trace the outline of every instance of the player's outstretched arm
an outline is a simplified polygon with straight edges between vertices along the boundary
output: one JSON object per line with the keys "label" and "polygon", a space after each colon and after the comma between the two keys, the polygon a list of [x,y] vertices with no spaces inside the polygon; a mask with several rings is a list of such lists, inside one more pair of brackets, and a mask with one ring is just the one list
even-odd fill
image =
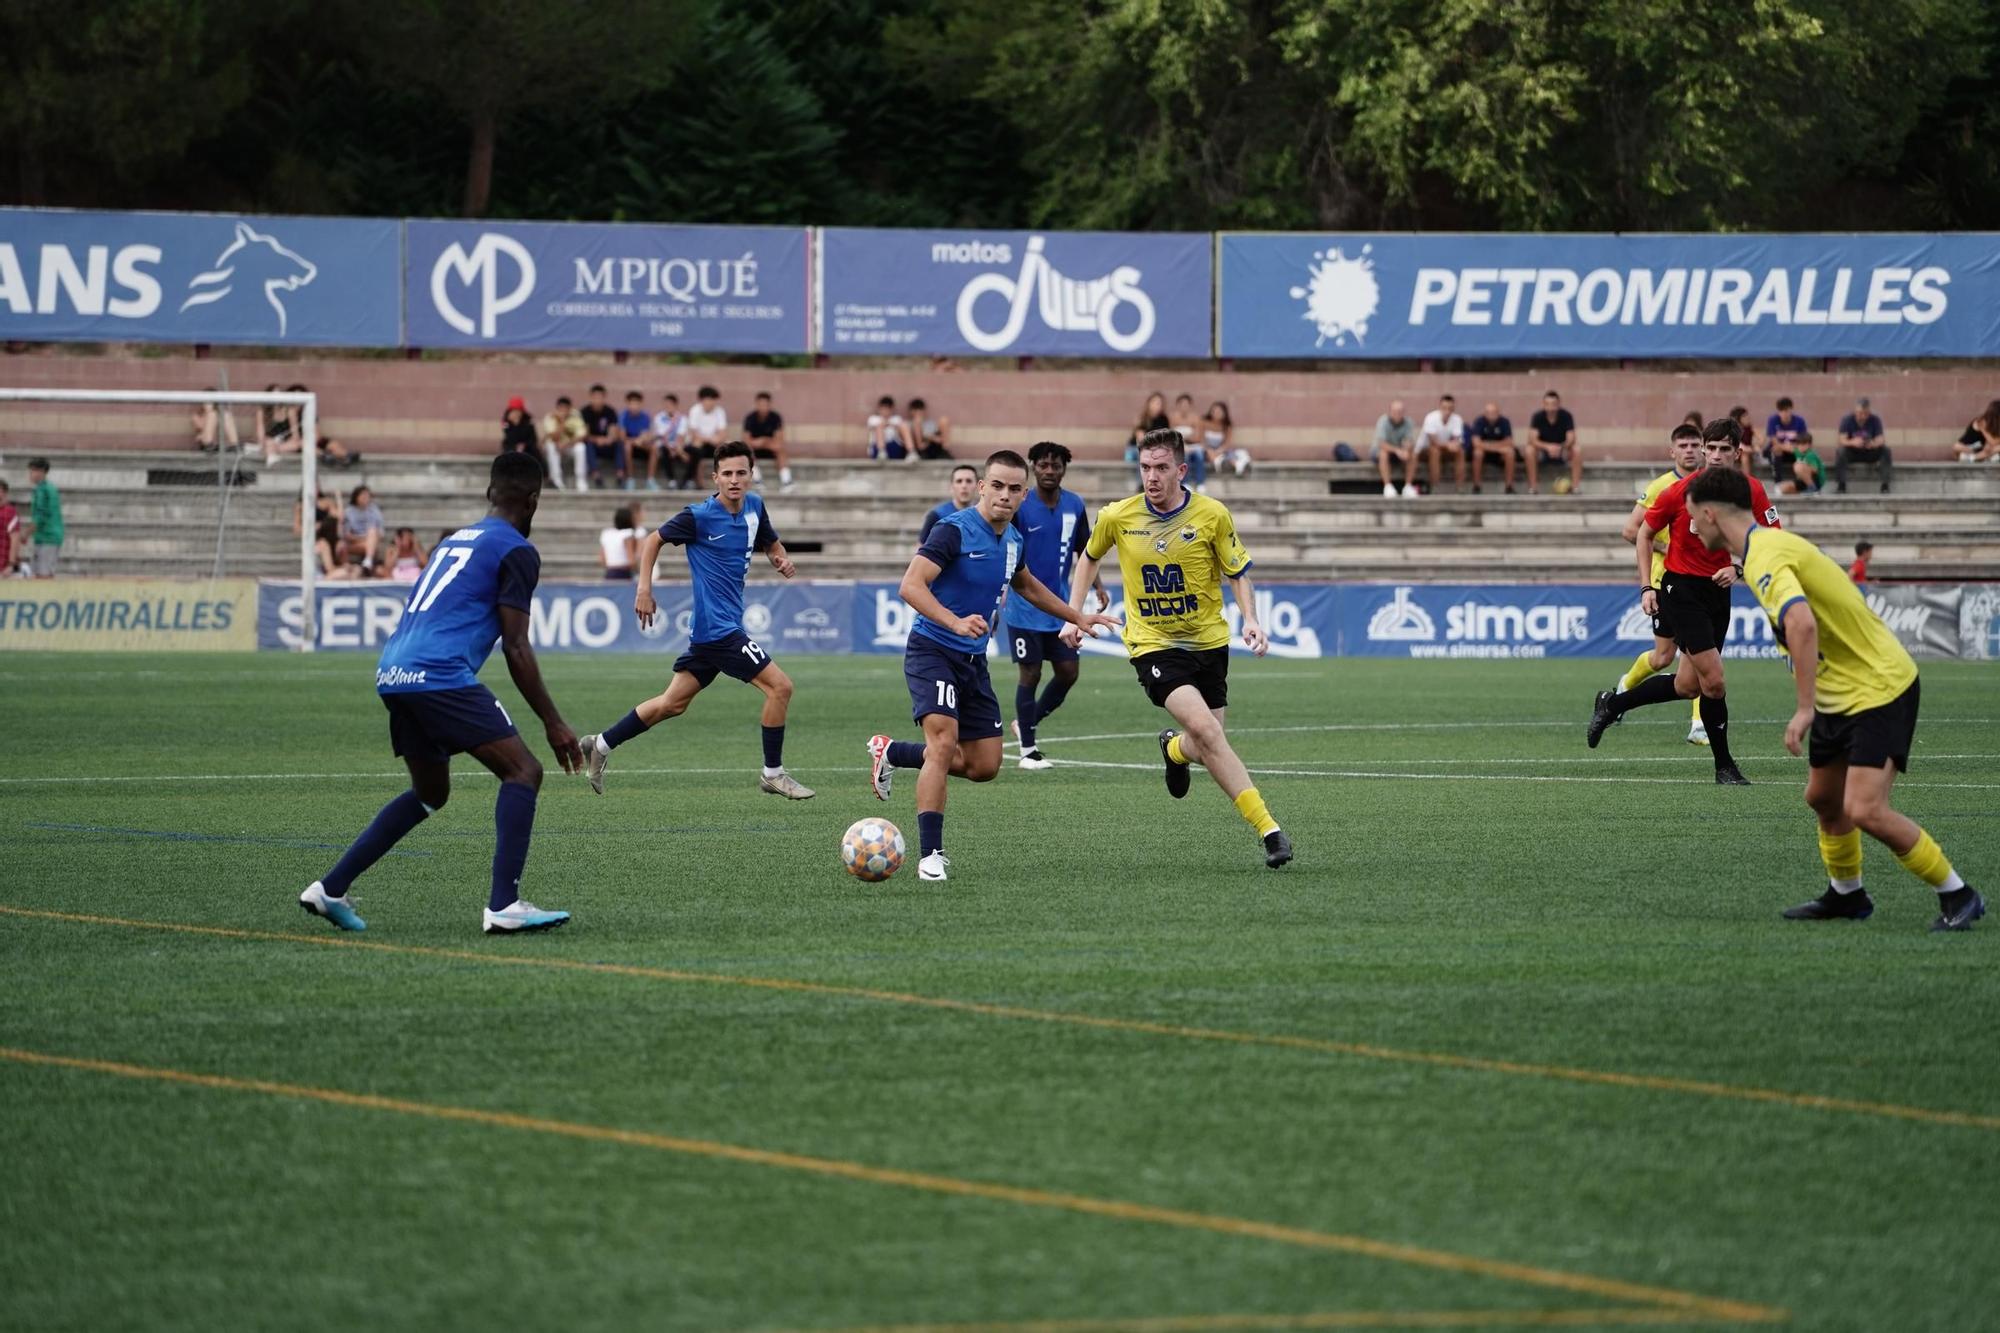
{"label": "player's outstretched arm", "polygon": [[1258,657],[1264,656],[1269,646],[1268,638],[1256,616],[1254,586],[1246,571],[1230,579],[1230,583],[1241,614],[1241,632],[1245,645]]}
{"label": "player's outstretched arm", "polygon": [[[1102,609],[1109,610],[1110,600],[1104,591],[1100,573],[1100,561],[1090,556],[1086,550],[1079,557],[1072,575],[1069,609],[1077,613],[1082,613],[1088,589],[1094,586],[1103,597]],[[1072,619],[1059,633],[1061,640],[1070,647],[1078,647],[1085,632],[1079,623]]]}
{"label": "player's outstretched arm", "polygon": [[958,616],[942,605],[930,586],[942,572],[942,568],[926,556],[919,555],[914,557],[899,586],[899,593],[903,601],[928,620],[964,637],[975,637],[987,633],[988,623],[984,615]]}
{"label": "player's outstretched arm", "polygon": [[1796,692],[1795,712],[1785,728],[1784,738],[1787,751],[1794,756],[1801,755],[1803,743],[1810,730],[1815,712],[1817,667],[1819,658],[1817,620],[1809,604],[1800,597],[1783,610],[1780,633],[1790,657]]}
{"label": "player's outstretched arm", "polygon": [[547,739],[558,762],[566,773],[581,771],[583,759],[577,736],[562,718],[542,679],[529,637],[530,613],[503,605],[499,609],[502,648],[513,682],[544,725]]}
{"label": "player's outstretched arm", "polygon": [[[1120,622],[1104,615],[1084,613],[1079,606],[1059,598],[1024,567],[1017,569],[1010,586],[1031,605],[1095,637],[1097,628],[1122,629]],[[1080,603],[1082,595],[1080,591],[1073,595],[1074,601]]]}
{"label": "player's outstretched arm", "polygon": [[637,581],[634,608],[641,627],[650,627],[657,608],[652,589],[656,563],[665,541],[658,529],[648,532],[639,544],[635,560],[635,573]]}

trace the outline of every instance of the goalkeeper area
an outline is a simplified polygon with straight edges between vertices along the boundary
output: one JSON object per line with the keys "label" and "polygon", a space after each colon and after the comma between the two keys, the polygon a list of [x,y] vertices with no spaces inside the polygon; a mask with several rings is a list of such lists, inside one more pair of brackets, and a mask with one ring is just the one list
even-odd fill
{"label": "goalkeeper area", "polygon": [[[788,762],[819,798],[795,803],[757,794],[756,707],[724,688],[617,754],[603,798],[550,768],[522,893],[575,915],[556,935],[488,939],[477,929],[493,846],[492,779],[461,758],[452,800],[355,886],[367,933],[342,937],[294,902],[403,782],[365,657],[18,654],[0,663],[9,744],[0,793],[0,1118],[9,1134],[0,1203],[0,1324],[17,1329],[970,1329],[1049,1333],[1382,1328],[1970,1328],[1990,1325],[2000,1279],[1963,1255],[1999,1237],[2000,929],[1932,935],[1933,893],[1869,843],[1872,921],[1813,926],[1777,914],[1824,887],[1800,761],[1782,753],[1792,685],[1778,663],[1730,663],[1736,757],[1755,786],[1719,788],[1679,706],[1645,710],[1586,750],[1588,703],[1619,663],[1236,660],[1228,716],[1239,748],[1299,849],[1281,875],[1205,778],[1178,804],[1162,791],[1152,710],[1122,663],[1093,659],[1041,744],[1057,766],[952,791],[950,882],[861,884],[839,868],[841,830],[867,813],[916,832],[909,790],[882,806],[867,795],[866,736],[908,730],[904,683],[894,660],[795,656]],[[2000,688],[1982,663],[1925,663],[1922,720],[1897,800],[1989,894],[2000,857]],[[660,686],[654,658],[550,655],[543,668],[567,719],[583,731]],[[488,682],[517,719],[532,717],[497,665]]]}

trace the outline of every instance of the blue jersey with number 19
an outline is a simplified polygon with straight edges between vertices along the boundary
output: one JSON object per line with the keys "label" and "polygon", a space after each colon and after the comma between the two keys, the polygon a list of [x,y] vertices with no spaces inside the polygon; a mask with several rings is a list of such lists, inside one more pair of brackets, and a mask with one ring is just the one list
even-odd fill
{"label": "blue jersey with number 19", "polygon": [[477,684],[477,674],[500,635],[499,608],[505,606],[529,613],[539,576],[539,555],[535,547],[506,519],[492,515],[441,540],[408,599],[398,626],[382,650],[376,675],[379,694],[452,690]]}

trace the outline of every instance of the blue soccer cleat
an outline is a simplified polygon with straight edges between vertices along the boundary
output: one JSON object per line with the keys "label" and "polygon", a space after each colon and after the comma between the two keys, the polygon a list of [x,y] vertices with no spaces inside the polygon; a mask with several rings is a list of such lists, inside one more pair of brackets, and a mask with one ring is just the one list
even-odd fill
{"label": "blue soccer cleat", "polygon": [[359,932],[366,930],[366,923],[355,911],[345,896],[331,896],[326,893],[321,882],[315,881],[300,895],[299,904],[308,913],[326,919],[342,930]]}
{"label": "blue soccer cleat", "polygon": [[483,919],[485,932],[491,934],[531,932],[547,930],[562,926],[570,920],[569,912],[540,909],[526,900],[517,900],[501,910],[485,909]]}

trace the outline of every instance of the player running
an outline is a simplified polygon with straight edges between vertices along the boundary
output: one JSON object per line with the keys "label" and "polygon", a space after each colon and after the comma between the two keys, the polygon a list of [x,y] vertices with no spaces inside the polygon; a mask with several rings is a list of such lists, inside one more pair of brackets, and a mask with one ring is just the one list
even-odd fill
{"label": "player running", "polygon": [[1806,746],[1809,770],[1804,799],[1818,817],[1818,842],[1830,881],[1825,893],[1782,913],[1793,920],[1860,920],[1874,909],[1862,881],[1862,829],[1889,848],[1901,864],[1936,889],[1940,908],[1932,931],[1964,931],[1985,914],[1984,898],[1964,883],[1929,833],[1889,804],[1897,772],[1906,771],[1918,714],[1919,686],[1917,665],[1841,568],[1809,542],[1785,531],[1754,535],[1755,483],[1732,469],[1715,468],[1696,481],[1687,494],[1689,518],[1704,547],[1733,555],[1790,654],[1798,704],[1784,731],[1785,748],[1795,756]]}
{"label": "player running", "polygon": [[881,733],[869,739],[872,788],[878,799],[889,799],[894,768],[920,768],[916,798],[921,858],[917,869],[921,880],[945,881],[950,863],[944,852],[943,828],[948,776],[984,783],[997,775],[1001,762],[1001,713],[989,679],[986,651],[1000,602],[1008,590],[1065,623],[1116,628],[1118,621],[1070,609],[1022,564],[1023,535],[1011,521],[1027,488],[1028,466],[1018,453],[1000,450],[988,458],[977,504],[941,519],[904,574],[899,593],[918,614],[906,645],[905,669],[914,720],[923,727],[924,741],[896,741]]}
{"label": "player running", "polygon": [[[1079,677],[1080,652],[1059,637],[1064,621],[1010,597],[1005,607],[1003,644],[1017,665],[1015,737],[1020,746],[1019,767],[1032,771],[1053,767],[1036,745],[1038,724],[1060,705]],[[1081,497],[1061,488],[1073,455],[1063,445],[1045,440],[1031,447],[1028,456],[1035,484],[1016,512],[1012,523],[1023,535],[1023,561],[1030,572],[1059,598],[1068,599],[1070,573],[1090,534],[1086,506]],[[1038,700],[1036,692],[1044,660],[1050,665],[1052,680]],[[1100,579],[1095,586],[1101,611],[1109,608],[1110,601]]]}
{"label": "player running", "polygon": [[969,508],[977,501],[980,485],[980,471],[969,463],[960,463],[953,468],[950,478],[951,496],[927,512],[920,528],[919,547],[926,541],[937,522],[953,513]]}
{"label": "player running", "polygon": [[[1625,542],[1636,542],[1639,523],[1667,487],[1701,469],[1704,459],[1701,427],[1686,421],[1675,427],[1669,442],[1673,466],[1650,482],[1629,516],[1620,535]],[[1653,621],[1655,645],[1641,653],[1615,686],[1618,691],[1630,690],[1650,676],[1663,671],[1674,662],[1677,652],[1673,639],[1656,616]],[[1653,538],[1652,575],[1649,583],[1657,587],[1663,582],[1668,537],[1657,532]],[[1692,717],[1688,743],[1703,745],[1709,743],[1700,719],[1698,698],[1691,703]]]}
{"label": "player running", "polygon": [[[1667,486],[1639,523],[1635,545],[1643,611],[1665,625],[1682,654],[1674,676],[1653,676],[1622,692],[1606,690],[1597,694],[1586,734],[1587,744],[1595,749],[1605,729],[1632,708],[1698,695],[1701,719],[1711,747],[1716,783],[1724,785],[1750,785],[1733,761],[1727,737],[1727,706],[1720,648],[1727,636],[1731,615],[1729,590],[1740,574],[1727,553],[1707,549],[1695,535],[1687,514],[1685,494],[1700,472]],[[1736,422],[1725,418],[1711,421],[1702,434],[1708,467],[1725,468],[1733,463],[1740,437]],[[1759,481],[1750,479],[1759,524],[1779,528],[1778,515]],[[1652,581],[1652,536],[1663,531],[1670,537],[1662,581],[1656,586]]]}
{"label": "player running", "polygon": [[674,662],[672,679],[664,692],[639,704],[602,734],[582,738],[591,790],[601,795],[611,751],[665,720],[682,714],[696,696],[720,674],[753,685],[765,695],[761,714],[763,759],[759,791],[801,801],[816,794],[785,772],[782,759],[784,732],[794,684],[743,627],[743,601],[746,575],[753,553],[763,552],[780,575],[789,580],[796,572],[759,496],[749,491],[753,464],[751,447],[740,440],[718,446],[714,462],[717,491],[700,504],[687,507],[642,541],[638,555],[634,609],[641,627],[650,627],[658,611],[652,588],[655,564],[665,543],[684,545],[692,579],[694,612],[688,649]]}
{"label": "player running", "polygon": [[[1070,600],[1074,611],[1097,579],[1100,560],[1116,546],[1124,584],[1126,619],[1123,637],[1140,682],[1155,705],[1164,708],[1182,727],[1159,732],[1168,793],[1177,800],[1188,794],[1191,763],[1201,763],[1264,842],[1266,865],[1275,869],[1293,859],[1293,844],[1272,816],[1224,733],[1230,631],[1222,610],[1221,581],[1230,579],[1242,620],[1242,642],[1260,658],[1269,646],[1257,617],[1248,571],[1252,564],[1225,505],[1186,488],[1185,444],[1172,428],[1146,432],[1138,448],[1142,494],[1103,507],[1074,576]],[[1077,645],[1086,626],[1062,631],[1066,642]]]}
{"label": "player running", "polygon": [[492,507],[487,517],[438,543],[377,663],[376,688],[388,712],[391,745],[410,773],[411,788],[384,806],[336,864],[299,896],[301,907],[350,932],[367,928],[347,896],[352,883],[422,821],[448,803],[451,754],[468,752],[501,780],[495,806],[496,846],[483,928],[488,933],[540,931],[567,923],[568,912],[542,910],[519,896],[543,771],[498,700],[476,677],[498,640],[514,684],[544,724],[547,740],[565,773],[582,767],[577,737],[561,717],[543,683],[529,637],[532,595],[540,574],[539,554],[528,538],[544,481],[543,466],[533,455],[509,452],[492,461],[487,495]]}

